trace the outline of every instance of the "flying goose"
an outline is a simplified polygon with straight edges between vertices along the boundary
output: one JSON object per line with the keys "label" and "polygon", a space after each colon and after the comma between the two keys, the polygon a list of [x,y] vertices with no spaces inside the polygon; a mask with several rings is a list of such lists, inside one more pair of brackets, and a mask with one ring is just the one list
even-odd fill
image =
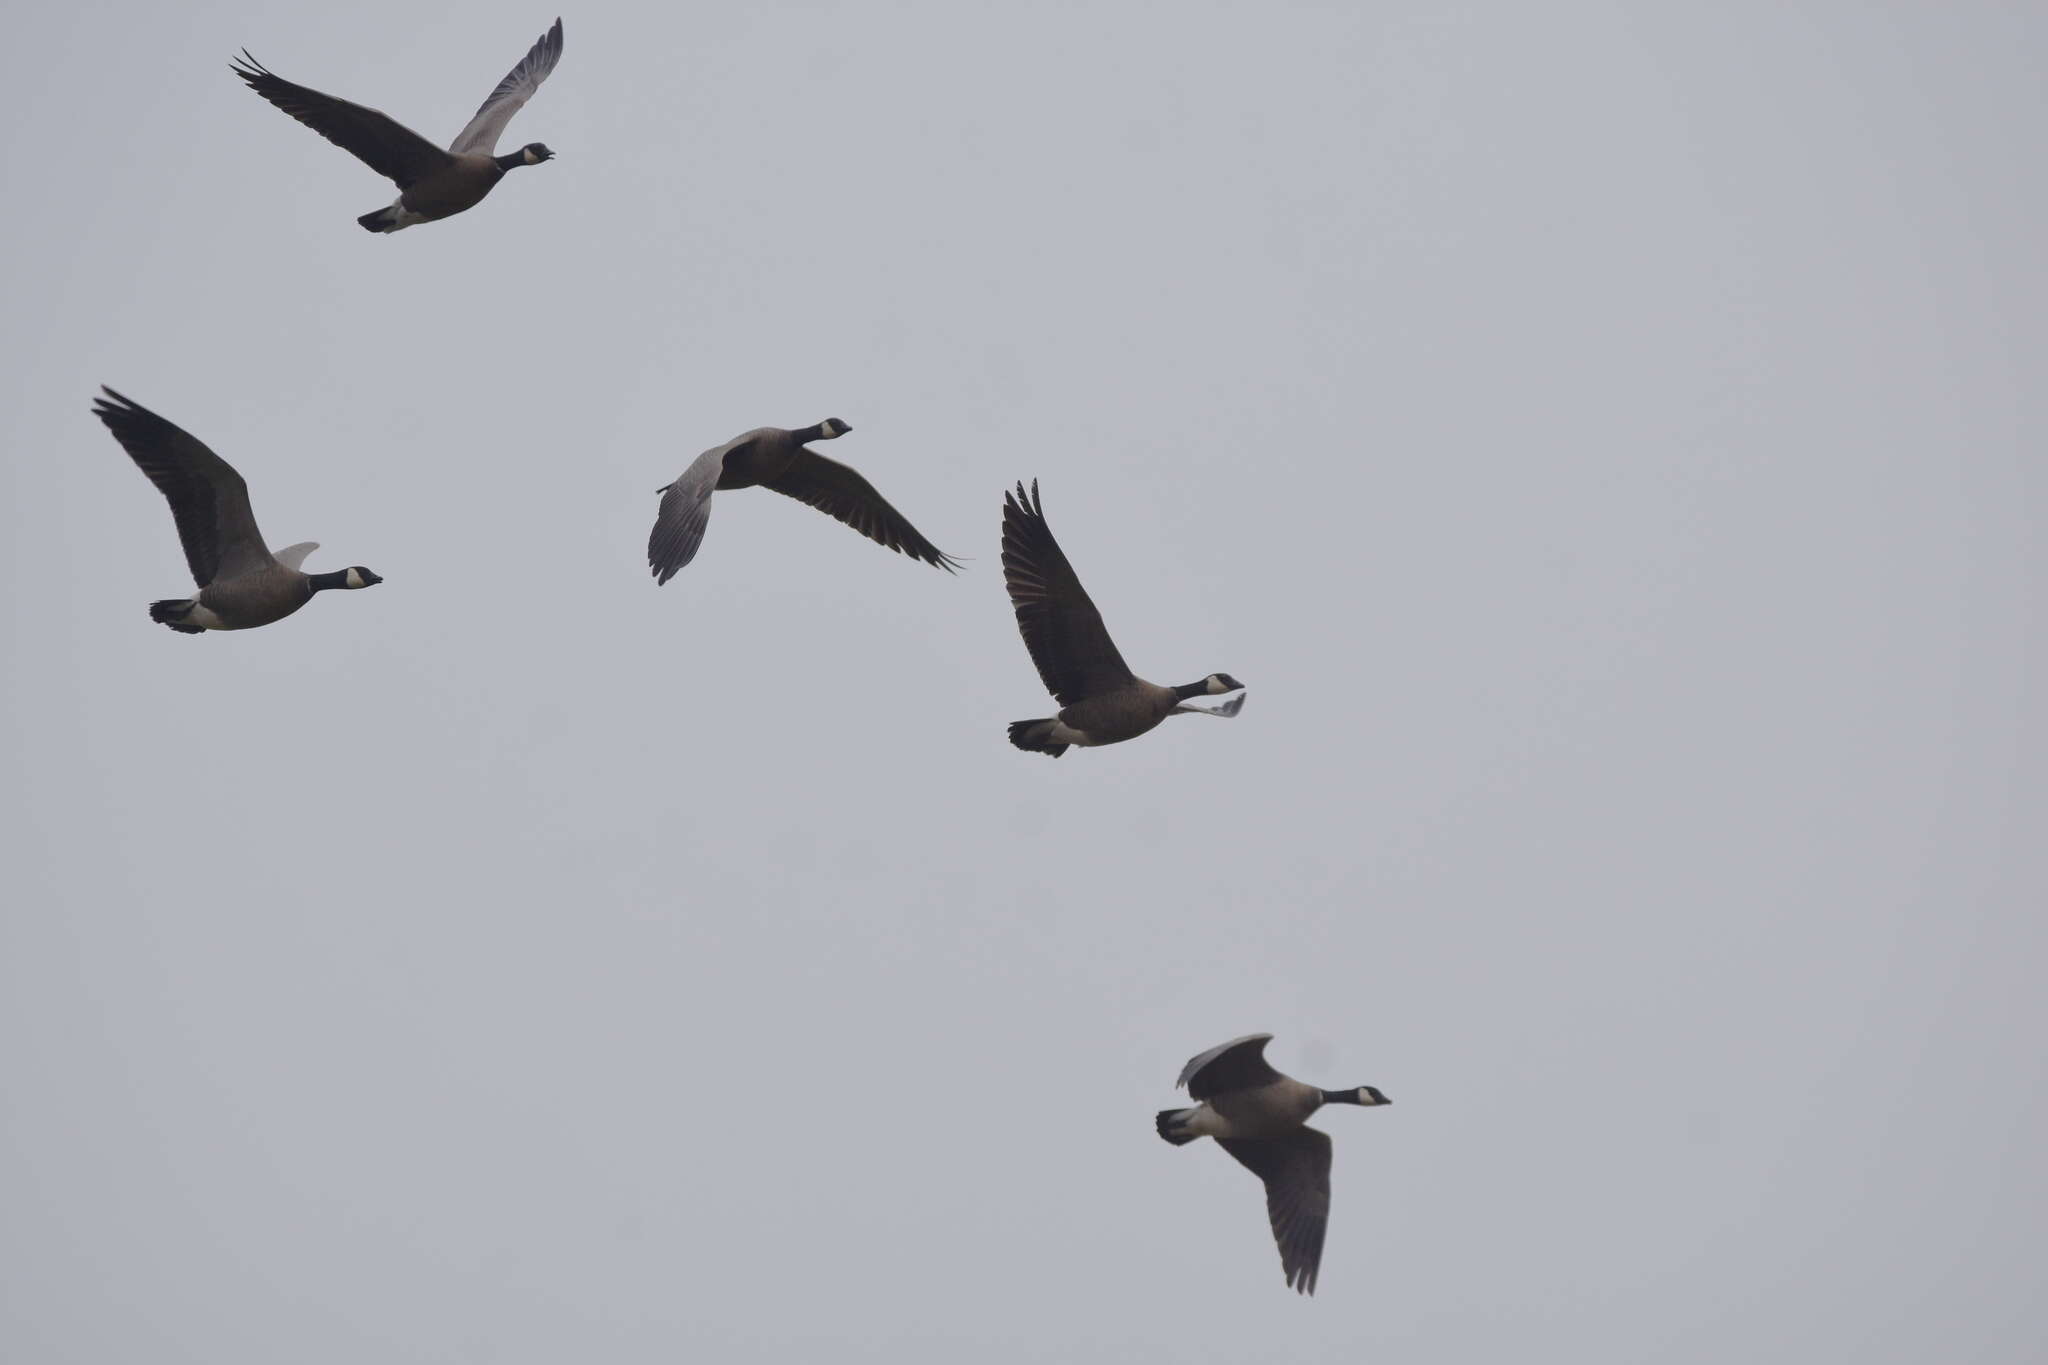
{"label": "flying goose", "polygon": [[395,182],[402,192],[393,204],[356,219],[370,232],[387,233],[456,214],[477,205],[511,168],[549,161],[554,153],[537,141],[504,156],[493,155],[496,143],[510,119],[530,99],[561,59],[564,32],[559,18],[497,86],[445,152],[380,112],[288,82],[270,73],[245,50],[231,69],[262,97]]}
{"label": "flying goose", "polygon": [[382,578],[362,566],[308,576],[300,567],[318,543],[305,542],[272,552],[266,548],[250,507],[246,483],[236,470],[190,434],[107,387],[95,401],[94,413],[169,502],[191,572],[201,591],[196,598],[153,601],[149,617],[179,633],[245,629],[270,624],[300,609],[315,593],[328,589],[359,589],[382,583]]}
{"label": "flying goose", "polygon": [[1045,686],[1063,707],[1056,717],[1014,722],[1007,729],[1013,746],[1058,757],[1071,745],[1100,746],[1136,738],[1177,712],[1232,717],[1243,707],[1242,694],[1214,710],[1184,704],[1193,697],[1239,691],[1245,686],[1227,673],[1213,673],[1197,682],[1169,689],[1133,676],[1109,635],[1101,617],[1046,524],[1035,480],[1027,497],[1022,484],[1005,496],[1002,549],[1005,583],[1025,642]]}
{"label": "flying goose", "polygon": [[1385,1106],[1390,1100],[1372,1085],[1337,1091],[1324,1091],[1280,1074],[1264,1060],[1263,1051],[1272,1034],[1255,1033],[1222,1044],[1189,1060],[1177,1081],[1199,1103],[1191,1108],[1159,1111],[1155,1122],[1160,1136],[1177,1147],[1208,1135],[1265,1183],[1269,1218],[1288,1285],[1303,1294],[1314,1294],[1328,1219],[1332,1146],[1326,1133],[1306,1126],[1306,1120],[1326,1103]]}
{"label": "flying goose", "polygon": [[678,479],[658,490],[663,496],[649,542],[647,559],[658,584],[665,584],[695,557],[705,533],[713,491],[762,485],[819,509],[881,545],[952,573],[960,562],[936,549],[855,470],[810,450],[804,442],[837,439],[851,429],[836,417],[798,431],[762,426],[699,455]]}

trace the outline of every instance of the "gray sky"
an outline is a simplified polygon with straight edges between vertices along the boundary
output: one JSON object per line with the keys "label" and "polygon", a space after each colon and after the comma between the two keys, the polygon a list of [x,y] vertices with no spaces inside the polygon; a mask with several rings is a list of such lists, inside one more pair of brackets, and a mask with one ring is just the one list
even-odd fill
{"label": "gray sky", "polygon": [[[243,44],[286,78],[374,105],[444,143],[556,11],[376,2],[289,13],[258,4],[43,6],[9,20],[5,489],[9,679],[0,968],[0,1356],[32,1362],[1499,1360],[2035,1360],[2048,1335],[2042,712],[2043,162],[2048,15],[2026,6],[578,6],[560,69],[506,135],[557,150],[468,215],[379,240],[354,225],[391,187],[241,87],[226,62]],[[1138,672],[1172,683],[1224,668],[1250,684],[1246,713],[1051,762],[1004,743],[1007,721],[1050,713],[1004,601],[996,543],[1002,488],[1036,475],[1050,519]],[[148,601],[190,591],[166,506],[87,411],[102,380],[191,429],[246,473],[269,541],[322,540],[311,568],[367,564],[389,580],[254,633],[182,639],[146,620]],[[1285,1291],[1254,1180],[1209,1144],[1171,1151],[1151,1131],[1185,1057],[1252,1029],[1304,1080],[1385,1088],[1393,1109],[1333,1111],[1336,1204],[1318,1298]],[[702,556],[661,591],[641,563],[659,485],[738,430],[831,417],[855,428],[836,447],[969,572],[950,580],[771,493],[720,495]]]}

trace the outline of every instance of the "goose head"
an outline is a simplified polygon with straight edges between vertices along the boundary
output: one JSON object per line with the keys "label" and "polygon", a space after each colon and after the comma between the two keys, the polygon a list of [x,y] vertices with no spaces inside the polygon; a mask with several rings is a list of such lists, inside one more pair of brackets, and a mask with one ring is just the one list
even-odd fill
{"label": "goose head", "polygon": [[1380,1090],[1372,1086],[1361,1086],[1343,1090],[1322,1092],[1324,1103],[1344,1103],[1370,1107],[1386,1105],[1392,1103]]}

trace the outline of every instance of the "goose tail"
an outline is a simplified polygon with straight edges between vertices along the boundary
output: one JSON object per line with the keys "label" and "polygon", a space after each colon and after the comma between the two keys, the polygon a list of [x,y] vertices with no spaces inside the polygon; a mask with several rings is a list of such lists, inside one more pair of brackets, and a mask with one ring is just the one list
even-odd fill
{"label": "goose tail", "polygon": [[187,618],[196,604],[194,599],[168,599],[151,602],[149,609],[150,619],[180,633],[203,634],[204,628],[187,622]]}
{"label": "goose tail", "polygon": [[1009,741],[1020,750],[1045,753],[1057,758],[1069,748],[1068,744],[1054,742],[1051,737],[1057,724],[1056,718],[1045,718],[1011,723],[1008,728]]}
{"label": "goose tail", "polygon": [[395,205],[385,207],[359,217],[356,221],[366,230],[376,233],[390,233],[399,229],[398,212]]}
{"label": "goose tail", "polygon": [[1182,1130],[1180,1125],[1196,1111],[1189,1109],[1170,1109],[1157,1112],[1156,1125],[1160,1137],[1174,1146],[1184,1145],[1197,1139],[1200,1135]]}

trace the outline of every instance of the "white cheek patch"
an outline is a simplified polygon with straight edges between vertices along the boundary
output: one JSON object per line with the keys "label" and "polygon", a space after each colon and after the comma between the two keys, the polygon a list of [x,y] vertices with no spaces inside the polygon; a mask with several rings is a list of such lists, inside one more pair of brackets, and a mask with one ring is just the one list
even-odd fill
{"label": "white cheek patch", "polygon": [[1219,695],[1231,690],[1220,677],[1212,674],[1208,680],[1207,692],[1212,695]]}
{"label": "white cheek patch", "polygon": [[351,589],[360,589],[366,585],[357,570],[352,567],[346,572],[346,586]]}

